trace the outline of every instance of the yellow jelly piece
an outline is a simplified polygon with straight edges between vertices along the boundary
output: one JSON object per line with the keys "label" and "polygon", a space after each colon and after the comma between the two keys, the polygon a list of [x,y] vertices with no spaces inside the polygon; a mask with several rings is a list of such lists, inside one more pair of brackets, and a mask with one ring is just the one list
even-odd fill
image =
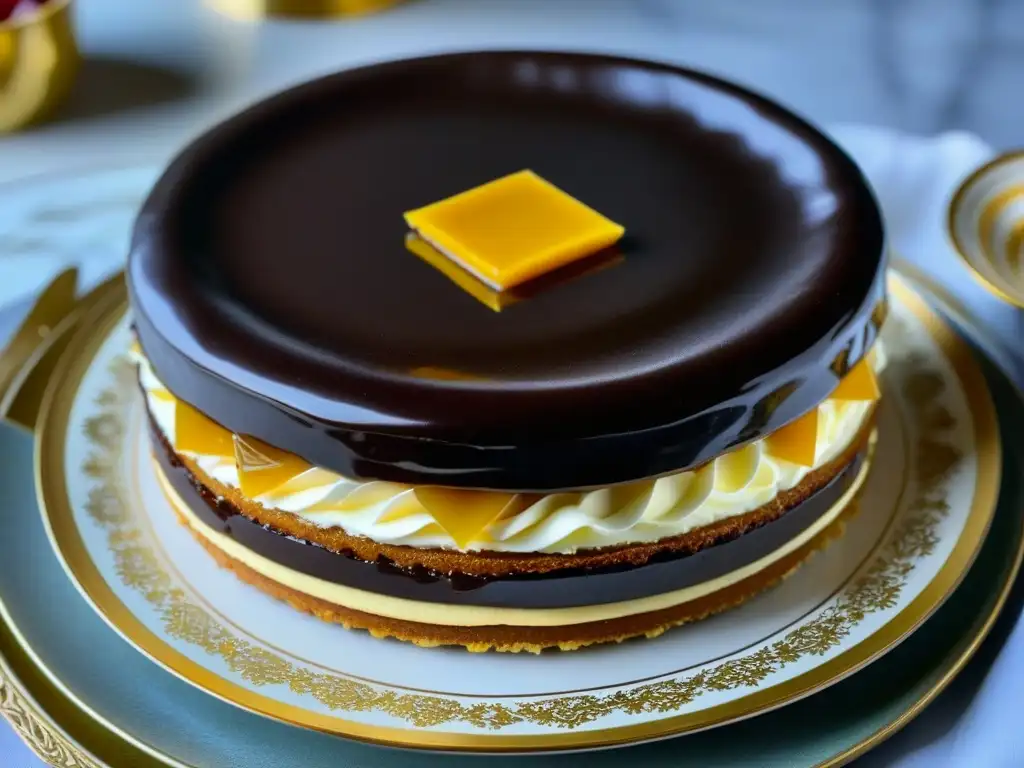
{"label": "yellow jelly piece", "polygon": [[624,227],[613,222],[530,171],[525,169],[419,209],[406,212],[404,216],[409,227],[448,258],[496,290],[503,291],[613,245],[624,235]]}
{"label": "yellow jelly piece", "polygon": [[433,518],[452,538],[458,547],[463,548],[476,539],[493,522],[499,518],[515,495],[506,493],[430,487],[420,487],[415,490],[416,496],[422,505]]}
{"label": "yellow jelly piece", "polygon": [[271,446],[252,437],[235,435],[233,448],[240,488],[245,496],[254,498],[283,485],[300,474],[310,469],[311,465],[294,455]]}
{"label": "yellow jelly piece", "polygon": [[439,271],[474,298],[495,312],[499,312],[539,292],[584,276],[598,272],[623,262],[622,254],[614,249],[605,249],[592,257],[588,257],[544,275],[524,285],[502,291],[493,288],[443,254],[415,233],[410,233],[405,237],[408,250]]}
{"label": "yellow jelly piece", "polygon": [[816,408],[808,413],[771,434],[766,439],[766,448],[772,456],[806,467],[813,467],[815,463],[818,427],[818,409]]}
{"label": "yellow jelly piece", "polygon": [[868,358],[864,357],[861,361],[856,364],[839,383],[830,396],[831,399],[853,401],[874,401],[880,398],[881,392],[874,372],[869,363]]}
{"label": "yellow jelly piece", "polygon": [[235,454],[232,433],[190,405],[179,400],[175,403],[175,416],[174,437],[176,450],[198,454],[226,458],[232,458]]}
{"label": "yellow jelly piece", "polygon": [[406,248],[431,266],[437,269],[470,295],[497,313],[520,300],[516,294],[499,292],[483,282],[474,275],[451,260],[416,234],[409,233],[406,238]]}

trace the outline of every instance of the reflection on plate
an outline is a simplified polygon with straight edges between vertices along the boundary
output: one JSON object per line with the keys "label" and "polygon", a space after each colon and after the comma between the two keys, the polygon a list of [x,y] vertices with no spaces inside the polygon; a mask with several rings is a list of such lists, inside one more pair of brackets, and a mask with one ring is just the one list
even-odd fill
{"label": "reflection on plate", "polygon": [[516,657],[416,648],[345,631],[291,611],[216,568],[190,536],[176,524],[150,471],[133,374],[123,358],[129,338],[122,302],[98,309],[72,347],[77,353],[56,376],[40,438],[41,488],[55,545],[73,578],[106,620],[135,645],[190,682],[233,703],[289,722],[369,740],[411,746],[489,751],[569,748],[635,741],[724,723],[780,705],[835,682],[898,643],[940,604],[967,570],[991,518],[999,483],[999,440],[986,385],[964,345],[905,287],[894,282],[894,309],[885,334],[893,363],[887,372],[876,465],[845,535],[777,589],[736,610],[654,640],[569,654]]}

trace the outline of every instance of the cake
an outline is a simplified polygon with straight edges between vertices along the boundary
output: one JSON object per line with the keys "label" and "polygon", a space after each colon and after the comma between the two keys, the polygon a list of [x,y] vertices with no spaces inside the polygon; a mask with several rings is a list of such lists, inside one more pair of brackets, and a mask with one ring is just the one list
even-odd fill
{"label": "cake", "polygon": [[454,645],[474,650],[535,651],[649,637],[740,603],[784,578],[840,531],[869,469],[884,353],[876,340],[886,312],[884,236],[877,204],[855,164],[822,133],[769,100],[707,75],[662,64],[596,55],[489,51],[376,64],[301,85],[248,109],[198,138],[165,171],[137,216],[127,272],[139,369],[157,474],[180,520],[216,561],[256,587],[326,621],[425,646]]}

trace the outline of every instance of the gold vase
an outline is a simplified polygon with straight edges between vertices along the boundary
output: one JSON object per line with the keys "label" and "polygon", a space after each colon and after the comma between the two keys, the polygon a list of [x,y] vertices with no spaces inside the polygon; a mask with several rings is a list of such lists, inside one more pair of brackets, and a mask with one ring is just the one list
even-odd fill
{"label": "gold vase", "polygon": [[289,17],[310,19],[355,16],[384,10],[400,3],[405,0],[207,0],[207,4],[216,10],[232,17],[253,20],[274,17]]}
{"label": "gold vase", "polygon": [[72,87],[79,64],[79,54],[73,32],[70,6],[72,0],[49,0],[27,19],[0,21],[0,132],[12,131],[43,120],[50,116],[66,98]]}

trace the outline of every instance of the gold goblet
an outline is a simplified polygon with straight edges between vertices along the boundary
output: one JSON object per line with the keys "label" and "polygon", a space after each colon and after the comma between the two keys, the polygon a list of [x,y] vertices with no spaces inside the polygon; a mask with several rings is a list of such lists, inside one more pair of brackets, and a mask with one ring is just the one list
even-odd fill
{"label": "gold goblet", "polygon": [[0,132],[11,131],[47,119],[65,99],[70,91],[79,65],[79,53],[73,33],[70,8],[71,0],[49,0],[28,17],[0,22]]}
{"label": "gold goblet", "polygon": [[1024,309],[1024,149],[1001,154],[971,174],[961,185],[952,198],[948,213],[948,235],[965,265],[984,287],[997,297]]}

